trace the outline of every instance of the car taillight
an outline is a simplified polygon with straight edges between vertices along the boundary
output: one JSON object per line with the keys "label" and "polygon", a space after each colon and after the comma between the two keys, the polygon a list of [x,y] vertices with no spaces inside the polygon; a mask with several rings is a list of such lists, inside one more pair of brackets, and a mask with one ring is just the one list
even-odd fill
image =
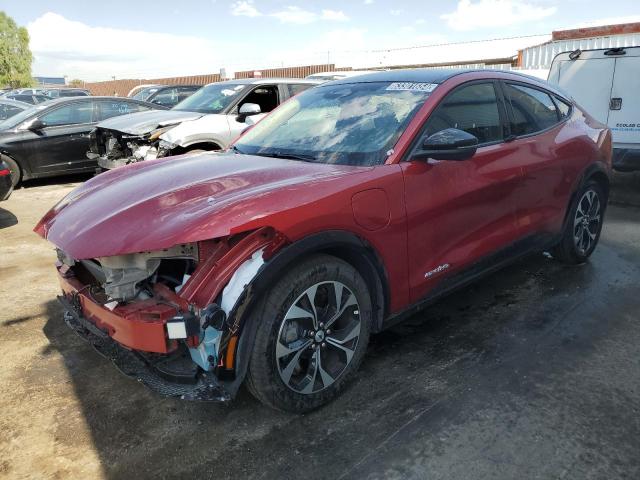
{"label": "car taillight", "polygon": [[3,176],[7,176],[11,174],[10,170],[8,169],[1,169],[0,172],[0,177]]}

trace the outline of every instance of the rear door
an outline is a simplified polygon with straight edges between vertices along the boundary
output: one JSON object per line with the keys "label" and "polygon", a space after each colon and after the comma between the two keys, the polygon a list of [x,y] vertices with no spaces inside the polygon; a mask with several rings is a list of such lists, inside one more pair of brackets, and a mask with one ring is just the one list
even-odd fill
{"label": "rear door", "polygon": [[608,120],[611,89],[614,75],[615,63],[615,58],[594,58],[590,59],[562,60],[560,64],[558,79],[549,78],[551,82],[556,83],[570,93],[579,105],[600,122],[606,124]]}
{"label": "rear door", "polygon": [[506,121],[506,115],[497,82],[483,81],[462,85],[448,94],[426,121],[420,139],[447,128],[461,129],[476,136],[480,143],[477,152],[471,159],[461,161],[414,160],[401,163],[405,184],[405,201],[407,213],[410,284],[412,301],[418,301],[431,291],[444,277],[466,270],[479,260],[510,245],[517,237],[514,209],[521,184],[521,170],[517,162],[518,150],[504,141]]}
{"label": "rear door", "polygon": [[637,148],[640,143],[640,56],[626,56],[615,58],[615,70],[611,95],[609,115],[607,123],[612,130],[615,146],[619,148]]}
{"label": "rear door", "polygon": [[95,161],[89,160],[86,156],[89,146],[89,133],[95,124],[94,101],[87,97],[64,104],[37,117],[47,126],[36,132],[29,132],[29,139],[25,144],[33,171],[40,174],[50,174],[67,171],[71,172],[75,171],[90,170],[95,165]]}
{"label": "rear door", "polygon": [[523,179],[519,194],[513,199],[520,238],[529,237],[534,240],[544,241],[543,234],[557,231],[565,213],[572,176],[576,174],[573,169],[577,149],[568,148],[568,143],[572,137],[559,135],[568,116],[571,107],[549,92],[526,83],[514,81],[501,82],[510,119],[509,129],[513,139],[508,146],[516,150],[518,154],[513,163],[522,169]]}

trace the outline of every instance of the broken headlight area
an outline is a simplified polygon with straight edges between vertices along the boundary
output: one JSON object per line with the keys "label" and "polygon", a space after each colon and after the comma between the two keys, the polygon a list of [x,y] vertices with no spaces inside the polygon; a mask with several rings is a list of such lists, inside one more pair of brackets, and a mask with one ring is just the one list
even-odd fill
{"label": "broken headlight area", "polygon": [[198,260],[198,249],[196,244],[184,244],[162,250],[76,261],[58,249],[58,260],[63,264],[73,268],[75,273],[81,273],[84,280],[94,287],[94,291],[99,291],[102,298],[106,298],[108,303],[125,303],[130,301],[147,299],[153,297],[153,285],[161,284],[174,291],[178,291],[196,267]]}
{"label": "broken headlight area", "polygon": [[162,139],[160,139],[158,144],[157,151],[157,158],[162,158],[171,155],[173,151],[180,147],[175,144]]}
{"label": "broken headlight area", "polygon": [[97,128],[92,134],[92,140],[90,150],[87,154],[87,158],[97,159],[99,166],[105,169],[112,169],[121,166],[142,161],[155,159],[167,155],[168,150],[160,148],[161,141],[159,137],[173,126],[159,128],[145,135],[132,135],[112,130],[103,129]]}

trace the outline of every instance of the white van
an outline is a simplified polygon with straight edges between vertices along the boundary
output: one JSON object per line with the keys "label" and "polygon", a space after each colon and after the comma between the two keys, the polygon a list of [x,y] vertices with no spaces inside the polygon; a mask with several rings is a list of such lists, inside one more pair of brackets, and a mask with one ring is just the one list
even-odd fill
{"label": "white van", "polygon": [[616,48],[567,52],[557,55],[553,60],[548,79],[550,83],[557,85],[566,91],[596,119],[608,125],[613,134],[614,157],[613,162],[614,169],[621,171],[629,171],[640,170],[640,47]]}

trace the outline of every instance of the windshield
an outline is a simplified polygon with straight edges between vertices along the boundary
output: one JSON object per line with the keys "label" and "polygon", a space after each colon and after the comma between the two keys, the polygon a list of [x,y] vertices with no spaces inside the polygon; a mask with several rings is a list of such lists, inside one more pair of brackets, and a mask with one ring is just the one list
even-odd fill
{"label": "windshield", "polygon": [[14,128],[25,120],[46,107],[45,105],[39,104],[26,109],[19,113],[1,122],[0,123],[0,130],[5,130]]}
{"label": "windshield", "polygon": [[193,94],[175,106],[173,110],[196,112],[208,114],[220,113],[232,103],[247,86],[246,84],[219,83],[205,86],[201,88]]}
{"label": "windshield", "polygon": [[303,92],[272,113],[241,137],[235,145],[235,150],[241,153],[297,159],[314,162],[362,166],[382,164],[412,117],[437,85],[424,83],[372,82],[320,86]]}

